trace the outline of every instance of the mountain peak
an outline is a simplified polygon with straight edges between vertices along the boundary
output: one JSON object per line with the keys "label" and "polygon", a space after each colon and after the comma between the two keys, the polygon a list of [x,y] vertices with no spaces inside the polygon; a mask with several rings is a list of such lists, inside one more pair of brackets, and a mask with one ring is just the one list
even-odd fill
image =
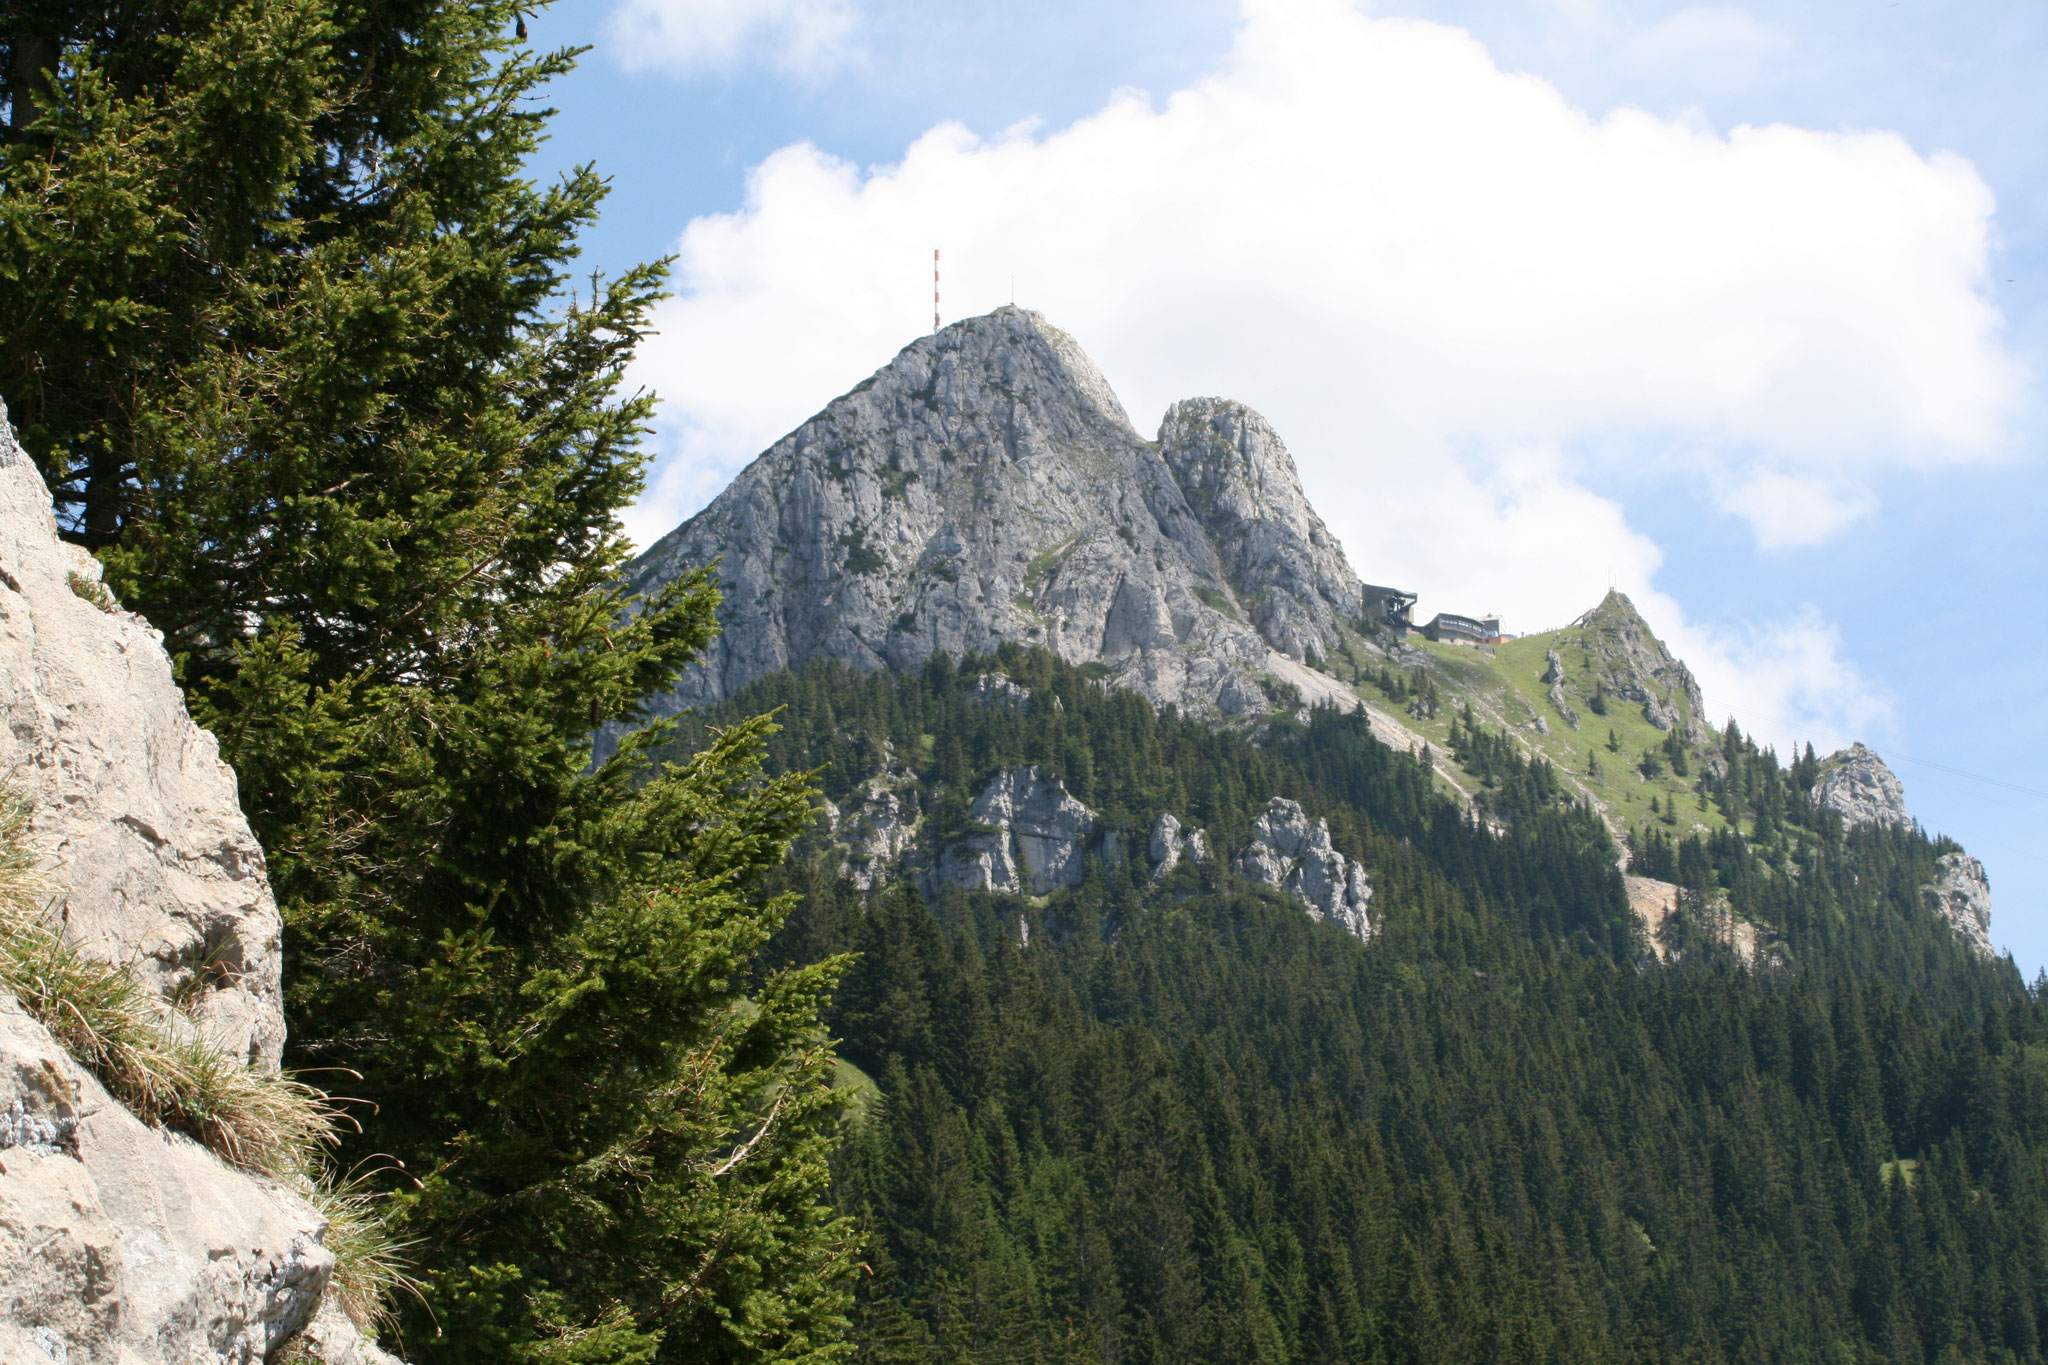
{"label": "mountain peak", "polygon": [[934,405],[962,402],[1000,402],[1024,391],[1033,392],[1043,401],[1063,402],[1123,429],[1135,439],[1135,428],[1104,375],[1071,335],[1051,324],[1040,312],[1006,304],[988,313],[965,318],[907,344],[895,358],[854,392],[892,376],[927,381]]}
{"label": "mountain peak", "polygon": [[1154,444],[1140,438],[1106,379],[1074,339],[1035,312],[1007,306],[912,341],[878,372],[771,447],[701,513],[657,542],[627,570],[630,587],[643,592],[718,559],[723,632],[674,693],[651,704],[661,714],[722,698],[758,676],[823,656],[870,668],[915,668],[934,653],[986,652],[1003,642],[1043,645],[1071,663],[1101,665],[1110,681],[1203,715],[1261,713],[1296,697],[1358,703],[1348,688],[1304,666],[1330,654],[1359,610],[1357,581],[1333,538],[1304,499],[1292,459],[1265,420],[1244,406],[1208,398],[1175,405]]}
{"label": "mountain peak", "polygon": [[1627,594],[1611,588],[1601,602],[1559,635],[1586,650],[1593,663],[1595,681],[1608,693],[1642,705],[1646,718],[1661,731],[1678,730],[1684,739],[1697,743],[1707,735],[1703,697],[1692,673],[1655,634]]}
{"label": "mountain peak", "polygon": [[1629,596],[1618,589],[1610,588],[1596,606],[1585,613],[1580,622],[1586,624],[1598,624],[1605,627],[1619,627],[1632,626],[1648,632],[1648,624]]}
{"label": "mountain peak", "polygon": [[1161,424],[1157,443],[1189,504],[1209,534],[1227,574],[1263,636],[1288,656],[1312,662],[1328,655],[1339,640],[1342,626],[1357,619],[1362,590],[1337,541],[1307,500],[1293,459],[1273,427],[1259,413],[1233,400],[1209,397],[1183,400],[1171,406]]}

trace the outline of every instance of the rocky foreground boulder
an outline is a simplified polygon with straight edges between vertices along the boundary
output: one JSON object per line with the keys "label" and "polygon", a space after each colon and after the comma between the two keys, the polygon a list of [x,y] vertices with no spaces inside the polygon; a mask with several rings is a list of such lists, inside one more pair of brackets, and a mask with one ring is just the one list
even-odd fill
{"label": "rocky foreground boulder", "polygon": [[80,949],[101,961],[130,964],[140,980],[166,997],[177,996],[217,1043],[252,1063],[275,1071],[285,1036],[280,987],[282,923],[267,883],[263,855],[240,810],[235,775],[221,759],[214,738],[191,721],[159,637],[141,618],[120,610],[101,585],[98,561],[57,538],[49,492],[8,431],[0,425],[0,771],[33,805],[31,838],[44,860],[53,914]]}
{"label": "rocky foreground boulder", "polygon": [[[257,846],[212,736],[191,722],[158,636],[108,597],[93,559],[58,540],[48,489],[16,443],[0,410],[0,774],[32,805],[29,838],[47,894],[46,918],[88,957],[127,968],[232,1058],[274,1073],[283,1047],[280,922]],[[0,1362],[81,1365],[268,1360],[312,1325],[330,1365],[388,1360],[322,1299],[335,1265],[324,1218],[291,1188],[228,1166],[193,1140],[140,1123],[4,991],[0,991]]]}

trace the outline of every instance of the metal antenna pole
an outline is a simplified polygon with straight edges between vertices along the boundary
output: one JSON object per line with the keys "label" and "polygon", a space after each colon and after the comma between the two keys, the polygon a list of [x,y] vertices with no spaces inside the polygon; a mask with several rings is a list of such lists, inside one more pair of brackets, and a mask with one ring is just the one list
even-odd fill
{"label": "metal antenna pole", "polygon": [[933,331],[935,335],[940,329],[940,248],[934,247],[934,302]]}

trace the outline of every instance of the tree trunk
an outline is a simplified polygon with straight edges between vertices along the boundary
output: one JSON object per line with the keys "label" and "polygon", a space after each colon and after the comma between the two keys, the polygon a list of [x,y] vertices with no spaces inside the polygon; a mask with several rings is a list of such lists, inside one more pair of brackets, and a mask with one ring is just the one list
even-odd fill
{"label": "tree trunk", "polygon": [[50,75],[58,62],[58,44],[55,38],[29,35],[16,35],[12,41],[12,68],[9,74],[11,95],[10,126],[17,131],[28,128],[41,116],[33,95],[50,89]]}

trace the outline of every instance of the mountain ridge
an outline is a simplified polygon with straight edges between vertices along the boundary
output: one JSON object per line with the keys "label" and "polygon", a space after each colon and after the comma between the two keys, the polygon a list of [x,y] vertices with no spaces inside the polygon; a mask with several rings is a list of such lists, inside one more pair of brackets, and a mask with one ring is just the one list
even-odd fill
{"label": "mountain ridge", "polygon": [[[1160,442],[1142,439],[1100,373],[1067,335],[1026,310],[1004,308],[913,342],[885,367],[768,449],[705,509],[659,540],[628,567],[628,585],[641,592],[719,557],[725,630],[700,667],[651,707],[659,715],[718,699],[766,672],[829,656],[863,667],[911,667],[935,652],[986,651],[1004,639],[1043,644],[1070,663],[1101,665],[1113,683],[1205,715],[1236,716],[1268,710],[1291,689],[1337,701],[1345,689],[1302,668],[1339,645],[1339,603],[1355,599],[1356,577],[1302,493],[1290,455],[1261,417],[1223,399],[1191,400],[1170,412]],[[1227,528],[1227,565],[1204,520]],[[1197,508],[1180,470],[1202,491]]]}
{"label": "mountain ridge", "polygon": [[[1733,741],[1710,725],[1697,680],[1617,590],[1562,629],[1482,647],[1423,639],[1366,618],[1360,577],[1304,493],[1291,453],[1263,415],[1224,397],[1187,398],[1169,405],[1154,440],[1141,438],[1104,376],[1070,335],[1037,314],[1010,305],[920,338],[753,460],[709,505],[656,542],[627,568],[628,587],[641,594],[716,561],[722,630],[697,666],[647,708],[660,717],[719,703],[764,675],[832,658],[862,669],[914,670],[934,655],[988,655],[1004,644],[1041,647],[1109,684],[1204,720],[1256,729],[1324,705],[1363,714],[1379,742],[1426,758],[1437,781],[1490,821],[1491,763],[1474,756],[1475,726],[1498,731],[1527,759],[1549,759],[1565,791],[1600,810],[1618,847],[1632,847],[1632,830],[1658,828],[1676,839],[1770,821],[1753,792],[1729,791]],[[1866,805],[1833,798],[1850,773],[1889,798],[1885,820],[1908,821],[1895,777],[1862,746],[1831,757],[1810,776],[1849,825],[1870,818]],[[1987,954],[1988,894],[1980,870],[1930,898],[1971,944]],[[891,818],[880,821],[880,865],[900,855],[910,832]]]}

